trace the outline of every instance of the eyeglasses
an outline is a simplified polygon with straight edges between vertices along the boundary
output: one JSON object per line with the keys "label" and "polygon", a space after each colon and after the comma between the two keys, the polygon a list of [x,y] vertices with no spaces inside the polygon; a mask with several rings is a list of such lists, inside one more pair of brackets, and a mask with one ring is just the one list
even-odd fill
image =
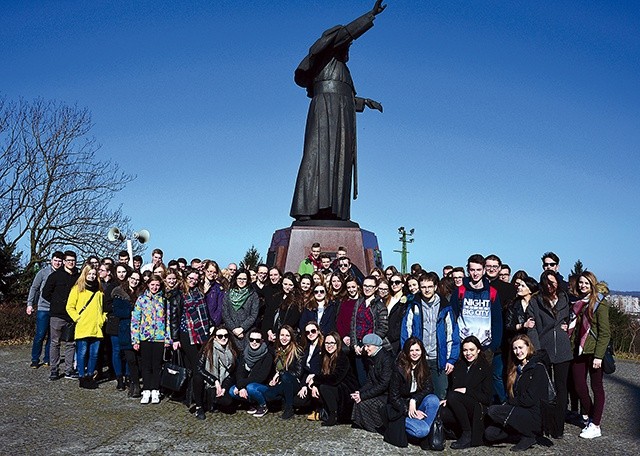
{"label": "eyeglasses", "polygon": [[262,341],[262,338],[250,338],[252,337],[249,338],[250,342],[256,342],[258,343]]}
{"label": "eyeglasses", "polygon": [[343,268],[348,268],[349,266],[349,264],[339,264],[340,269],[341,268],[345,267]]}
{"label": "eyeglasses", "polygon": [[498,265],[486,265],[485,268],[491,270],[495,270],[500,268],[500,266]]}
{"label": "eyeglasses", "polygon": [[65,259],[64,262],[76,262],[76,259],[70,258],[69,259]]}
{"label": "eyeglasses", "polygon": [[199,280],[199,277],[188,277],[187,279],[191,281],[195,281]]}
{"label": "eyeglasses", "polygon": [[325,342],[324,345],[329,346],[337,345],[336,344],[336,342]]}
{"label": "eyeglasses", "polygon": [[221,340],[224,339],[228,339],[228,333],[223,333],[225,334],[216,334],[216,338]]}
{"label": "eyeglasses", "polygon": [[235,280],[240,281],[246,281],[249,280],[245,277],[239,277]]}
{"label": "eyeglasses", "polygon": [[389,288],[385,287],[380,287],[377,289],[381,292],[388,292],[389,290]]}
{"label": "eyeglasses", "polygon": [[372,289],[370,288],[375,288],[375,285],[363,285],[363,288]]}
{"label": "eyeglasses", "polygon": [[314,290],[314,294],[325,294],[326,292],[325,290],[317,289],[319,290]]}
{"label": "eyeglasses", "polygon": [[547,262],[543,263],[543,266],[546,267],[554,267],[558,264],[555,262],[550,262],[546,263]]}
{"label": "eyeglasses", "polygon": [[306,335],[316,334],[317,333],[317,329],[313,328],[315,329],[307,330],[305,331]]}
{"label": "eyeglasses", "polygon": [[130,276],[129,280],[135,282],[140,282],[140,279],[131,277]]}
{"label": "eyeglasses", "polygon": [[396,280],[389,282],[393,285],[399,285],[404,283],[400,280]]}

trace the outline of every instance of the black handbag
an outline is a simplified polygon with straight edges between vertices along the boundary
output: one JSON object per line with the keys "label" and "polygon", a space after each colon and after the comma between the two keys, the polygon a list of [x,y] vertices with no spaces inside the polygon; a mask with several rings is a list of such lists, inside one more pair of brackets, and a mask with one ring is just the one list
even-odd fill
{"label": "black handbag", "polygon": [[[75,333],[77,322],[67,322],[62,328],[60,338],[61,341],[67,342],[71,342],[75,341]],[[78,312],[79,316],[87,307],[92,300],[96,293],[94,291],[90,298],[80,311]]]}
{"label": "black handbag", "polygon": [[190,375],[190,371],[184,366],[180,350],[174,350],[172,356],[171,361],[164,362],[161,373],[160,384],[162,387],[175,392],[179,392],[182,388]]}
{"label": "black handbag", "polygon": [[75,336],[76,322],[68,322],[61,328],[60,340],[66,342],[72,342],[75,340]]}
{"label": "black handbag", "polygon": [[439,408],[432,425],[430,433],[428,437],[429,442],[429,446],[432,451],[443,451],[445,447],[445,431],[440,409]]}
{"label": "black handbag", "polygon": [[120,318],[114,315],[108,315],[107,318],[105,325],[105,332],[107,335],[114,336],[118,336],[119,334],[119,326]]}
{"label": "black handbag", "polygon": [[614,355],[612,345],[610,341],[606,349],[603,357],[601,366],[605,374],[612,374],[616,371],[616,367]]}

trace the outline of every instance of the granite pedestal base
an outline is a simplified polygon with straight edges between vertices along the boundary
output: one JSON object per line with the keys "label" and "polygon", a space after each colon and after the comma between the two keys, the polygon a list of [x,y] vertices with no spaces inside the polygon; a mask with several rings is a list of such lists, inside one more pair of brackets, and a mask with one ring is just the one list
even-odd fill
{"label": "granite pedestal base", "polygon": [[288,271],[297,272],[301,261],[309,255],[312,243],[319,242],[323,253],[329,253],[334,260],[339,247],[345,247],[349,258],[365,275],[375,266],[381,267],[382,259],[376,235],[372,232],[359,228],[357,224],[353,223],[354,226],[323,226],[319,224],[295,223],[290,227],[276,230],[272,237],[271,245],[267,257],[267,265],[275,266],[284,272]]}

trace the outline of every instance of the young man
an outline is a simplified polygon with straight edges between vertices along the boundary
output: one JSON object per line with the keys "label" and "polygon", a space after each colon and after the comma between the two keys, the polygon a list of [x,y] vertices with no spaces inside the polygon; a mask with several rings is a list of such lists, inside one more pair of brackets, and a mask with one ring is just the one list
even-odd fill
{"label": "young man", "polygon": [[324,253],[320,255],[321,268],[320,270],[325,276],[333,272],[332,266],[332,262],[331,258],[329,254]]}
{"label": "young man", "polygon": [[133,269],[138,272],[140,272],[140,269],[142,265],[143,261],[142,257],[139,255],[135,255],[133,258]]}
{"label": "young man", "polygon": [[[60,337],[64,326],[72,321],[66,310],[67,301],[71,290],[77,280],[79,274],[76,268],[76,253],[69,250],[64,252],[63,268],[59,268],[48,277],[42,292],[42,297],[50,303],[50,335],[51,339],[50,350],[50,382],[59,379],[60,348],[61,344]],[[78,378],[78,374],[73,367],[75,348],[75,342],[65,342],[65,378],[71,379]]]}
{"label": "young man", "polygon": [[460,267],[455,267],[451,270],[450,274],[454,281],[454,284],[456,288],[460,287],[463,283],[463,279],[465,278],[465,273],[464,268]]}
{"label": "young man", "polygon": [[401,345],[402,347],[408,338],[413,336],[421,339],[425,347],[427,362],[430,368],[435,394],[443,401],[446,397],[448,382],[447,376],[451,373],[460,353],[460,337],[456,319],[447,300],[436,292],[439,282],[438,276],[432,271],[419,276],[420,293],[414,298],[403,319],[401,330]]}
{"label": "young man", "polygon": [[307,258],[301,261],[298,271],[300,275],[308,274],[312,275],[316,270],[322,270],[322,265],[320,260],[321,248],[320,243],[316,242],[311,245],[311,251]]}
{"label": "young man", "polygon": [[[503,314],[503,323],[506,316],[506,310],[516,298],[517,291],[516,287],[509,282],[506,282],[500,279],[499,275],[503,265],[501,260],[496,254],[490,254],[485,259],[485,274],[491,286],[497,290],[498,297],[502,306]],[[507,398],[503,377],[504,364],[503,359],[503,350],[508,356],[509,346],[504,347],[500,346],[494,350],[494,355],[492,363],[494,390],[499,403],[503,403]]]}
{"label": "young man", "polygon": [[126,250],[123,250],[118,253],[118,260],[120,264],[130,265],[129,264],[130,259],[129,254]]}
{"label": "young man", "polygon": [[542,259],[541,257],[543,271],[550,270],[554,271],[559,284],[559,287],[563,290],[568,293],[569,291],[569,287],[568,282],[565,281],[563,276],[559,273],[559,267],[560,259],[555,253],[550,251],[543,254]]}
{"label": "young man", "polygon": [[50,339],[50,304],[42,295],[42,291],[49,276],[63,265],[64,253],[60,251],[53,252],[50,264],[39,271],[36,275],[33,281],[28,294],[26,313],[31,316],[36,310],[36,329],[32,347],[31,362],[30,367],[35,369],[40,366],[40,356],[42,352],[42,345],[46,336],[46,341],[43,358],[43,365],[49,365]]}
{"label": "young man", "polygon": [[[144,272],[148,270],[153,272],[155,269],[163,263],[163,250],[157,248],[152,251],[152,259],[151,263],[146,264],[141,268],[141,272]],[[134,260],[135,262],[135,257]]]}
{"label": "young man", "polygon": [[363,284],[364,277],[362,273],[356,266],[351,263],[350,258],[346,257],[341,257],[338,261],[338,270],[345,275],[349,275],[355,278],[358,284]]}
{"label": "young man", "polygon": [[510,266],[506,264],[502,264],[498,278],[504,282],[510,283],[511,281],[511,270]]}
{"label": "young man", "polygon": [[492,363],[493,353],[501,344],[503,328],[501,303],[496,289],[491,286],[485,275],[485,258],[479,254],[475,254],[469,257],[467,264],[468,277],[463,280],[463,284],[451,294],[451,307],[457,322],[459,334],[461,340],[470,335],[474,335],[479,339],[488,362]]}

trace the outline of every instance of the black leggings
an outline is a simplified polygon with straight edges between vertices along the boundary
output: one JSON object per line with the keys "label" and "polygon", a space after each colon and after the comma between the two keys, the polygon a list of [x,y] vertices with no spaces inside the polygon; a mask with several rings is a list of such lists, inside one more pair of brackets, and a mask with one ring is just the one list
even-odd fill
{"label": "black leggings", "polygon": [[129,369],[130,379],[133,384],[139,385],[140,375],[140,357],[139,353],[132,349],[125,349],[124,352],[124,356],[127,363]]}
{"label": "black leggings", "polygon": [[446,408],[450,410],[457,423],[463,432],[472,432],[471,423],[470,419],[473,415],[474,409],[478,402],[467,394],[463,394],[456,391],[451,391],[447,396]]}
{"label": "black leggings", "polygon": [[159,390],[160,386],[160,379],[164,350],[164,342],[156,342],[142,341],[140,344],[140,353],[143,382],[143,388],[146,390]]}
{"label": "black leggings", "polygon": [[[206,401],[205,399],[208,398],[209,406],[211,406],[215,404],[222,407],[229,407],[233,402],[233,400],[229,394],[228,386],[225,392],[221,397],[216,397],[215,390],[215,386],[213,389],[205,387],[205,381],[203,376],[196,372],[192,379],[194,400],[197,407],[203,407]],[[204,394],[208,392],[210,394]]]}

